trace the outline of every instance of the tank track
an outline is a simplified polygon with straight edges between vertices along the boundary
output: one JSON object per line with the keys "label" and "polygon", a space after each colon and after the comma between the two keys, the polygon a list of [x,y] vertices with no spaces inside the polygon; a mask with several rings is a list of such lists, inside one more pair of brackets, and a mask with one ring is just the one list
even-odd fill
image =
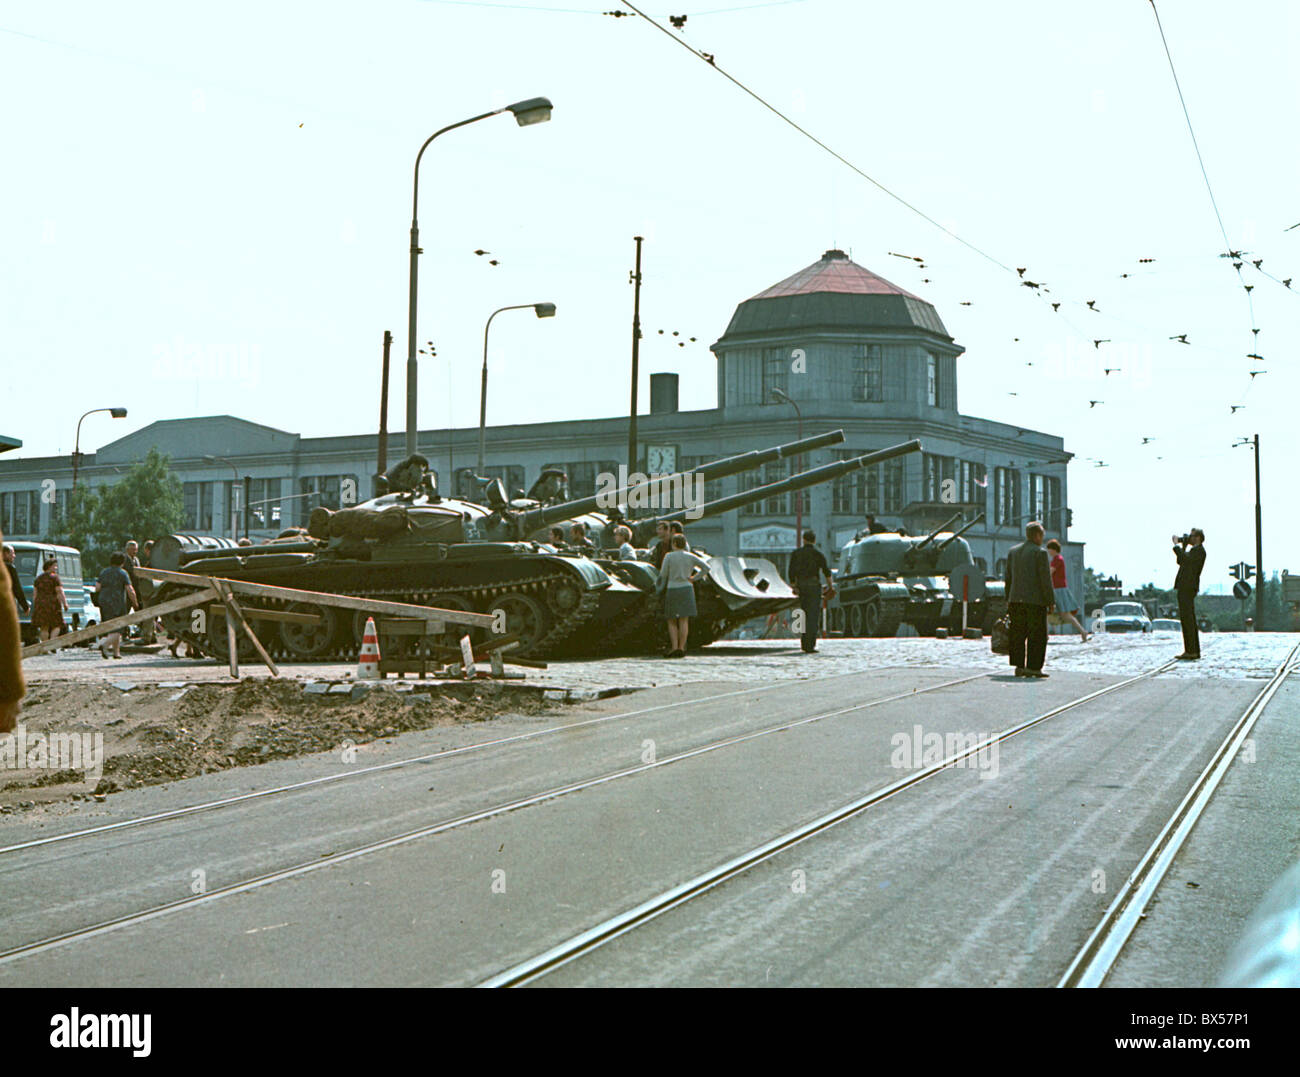
{"label": "tank track", "polygon": [[[546,590],[553,583],[573,581],[564,572],[554,572],[512,581],[507,585],[441,587],[424,591],[381,589],[349,589],[338,593],[353,597],[431,605],[436,596],[458,596],[474,611],[484,611],[498,596],[520,591],[537,600],[551,614],[552,622],[548,631],[531,647],[515,651],[521,656],[540,657],[560,653],[571,637],[591,621],[599,605],[600,591],[584,590],[577,605],[567,613],[561,615],[547,602]],[[360,649],[348,630],[353,618],[351,611],[339,610],[341,624],[328,651],[316,656],[304,656],[290,649],[282,639],[278,627],[257,629],[259,639],[273,659],[295,662],[334,662],[356,658]],[[181,639],[211,656],[214,649],[207,636],[194,634],[187,628],[178,634]],[[258,598],[256,603],[263,608],[283,610],[294,604],[287,600]],[[239,645],[239,659],[252,661],[257,657],[242,636]],[[173,585],[158,595],[157,603],[173,597],[172,587],[178,594],[191,589]],[[262,622],[267,627],[275,622]],[[218,657],[225,658],[223,649]]]}

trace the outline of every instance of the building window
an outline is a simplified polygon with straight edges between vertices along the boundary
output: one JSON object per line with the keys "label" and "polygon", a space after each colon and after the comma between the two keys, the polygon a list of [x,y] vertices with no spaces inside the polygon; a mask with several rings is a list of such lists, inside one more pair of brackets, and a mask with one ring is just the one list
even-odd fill
{"label": "building window", "polygon": [[883,391],[883,365],[881,345],[876,344],[858,345],[855,362],[853,399],[857,401],[874,402],[882,402],[884,398]]}
{"label": "building window", "polygon": [[923,488],[921,500],[935,502],[944,500],[945,483],[950,483],[949,487],[955,500],[957,492],[955,486],[955,468],[956,462],[953,457],[923,454]]}
{"label": "building window", "polygon": [[1030,477],[1031,495],[1031,517],[1042,522],[1049,531],[1060,529],[1064,534],[1064,526],[1059,518],[1062,514],[1060,500],[1060,477],[1032,473]]}
{"label": "building window", "polygon": [[40,496],[38,491],[14,491],[0,494],[0,529],[7,535],[36,535],[40,529]]}
{"label": "building window", "polygon": [[927,353],[927,403],[931,406],[939,406],[937,358],[935,353]]}
{"label": "building window", "polygon": [[900,513],[904,503],[905,479],[905,461],[900,458],[882,462],[883,470],[880,511],[884,513]]}
{"label": "building window", "polygon": [[985,464],[969,461],[961,461],[960,466],[959,491],[961,500],[982,506],[986,505],[987,477]]}
{"label": "building window", "polygon": [[186,482],[183,486],[183,497],[186,529],[192,533],[201,534],[211,530],[213,526],[213,482]]}
{"label": "building window", "polygon": [[563,463],[550,463],[543,465],[543,470],[554,468],[562,470],[567,478],[568,498],[576,500],[594,495],[597,489],[598,476],[603,473],[618,476],[618,462],[608,460],[600,461],[579,461]]}
{"label": "building window", "polygon": [[[739,491],[743,492],[784,479],[789,476],[789,461],[783,460],[766,463],[762,468],[739,473]],[[743,506],[739,510],[742,515],[774,515],[787,516],[792,514],[791,495],[788,493],[758,500]]]}
{"label": "building window", "polygon": [[336,511],[341,508],[355,505],[359,501],[357,478],[353,473],[348,475],[332,475],[310,476],[300,478],[299,483],[301,523],[305,526],[309,520],[311,511],[318,506]]}
{"label": "building window", "polygon": [[484,473],[488,479],[500,479],[505,488],[507,497],[511,499],[524,496],[524,467],[517,465],[485,466]]}
{"label": "building window", "polygon": [[994,524],[1000,526],[1017,524],[1021,521],[1020,473],[1017,469],[1000,467],[995,469],[994,478]]}
{"label": "building window", "polygon": [[778,389],[783,392],[787,391],[790,359],[788,348],[770,348],[763,351],[762,380],[762,404],[779,404],[784,403],[773,396],[773,390]]}
{"label": "building window", "polygon": [[251,530],[281,530],[283,526],[281,516],[281,478],[255,479],[250,480],[248,503],[244,508],[247,513],[247,528]]}

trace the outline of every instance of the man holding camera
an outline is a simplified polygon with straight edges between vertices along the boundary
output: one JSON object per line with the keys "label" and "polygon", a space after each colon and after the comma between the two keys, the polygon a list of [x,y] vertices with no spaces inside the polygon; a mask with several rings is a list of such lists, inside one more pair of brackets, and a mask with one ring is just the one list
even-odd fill
{"label": "man holding camera", "polygon": [[1200,659],[1199,634],[1195,611],[1195,598],[1199,591],[1200,575],[1207,556],[1203,547],[1204,533],[1198,528],[1193,528],[1184,536],[1173,536],[1173,551],[1179,566],[1175,583],[1179,614],[1184,640],[1184,652],[1176,657],[1181,660],[1196,660]]}

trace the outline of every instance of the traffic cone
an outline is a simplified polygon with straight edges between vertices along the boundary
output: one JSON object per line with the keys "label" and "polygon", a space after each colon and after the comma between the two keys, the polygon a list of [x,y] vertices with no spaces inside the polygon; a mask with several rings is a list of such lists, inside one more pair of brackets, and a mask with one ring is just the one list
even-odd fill
{"label": "traffic cone", "polygon": [[380,654],[377,635],[373,617],[368,617],[363,635],[356,676],[357,680],[368,679],[381,679],[380,664]]}

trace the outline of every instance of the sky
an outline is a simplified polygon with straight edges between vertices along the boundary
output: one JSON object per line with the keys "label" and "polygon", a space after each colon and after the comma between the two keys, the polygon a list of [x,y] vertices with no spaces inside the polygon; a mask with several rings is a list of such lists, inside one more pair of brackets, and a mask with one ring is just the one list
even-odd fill
{"label": "sky", "polygon": [[[554,301],[555,319],[510,311],[493,322],[489,424],[622,415],[628,395],[633,235],[645,236],[640,400],[645,411],[651,372],[680,372],[682,409],[715,407],[715,342],[739,302],[841,246],[859,263],[933,303],[957,342],[960,411],[1060,435],[1070,453],[1069,502],[1088,565],[1136,584],[1173,581],[1168,536],[1196,525],[1207,531],[1206,587],[1230,584],[1228,564],[1254,560],[1253,451],[1233,441],[1260,435],[1267,569],[1300,571],[1300,504],[1294,475],[1300,268],[1300,74],[1291,59],[1300,36],[1300,7],[1280,0],[1164,0],[1157,6],[1230,248],[1250,253],[1232,269],[1149,0],[1080,3],[838,0],[684,0],[675,8],[637,4],[651,19],[609,16],[621,0],[490,3],[414,0],[198,4],[0,3],[0,84],[5,164],[0,173],[0,432],[25,442],[10,458],[70,453],[78,415],[90,407],[128,406],[129,417],[90,416],[81,433],[85,452],[159,419],[226,413],[312,437],[375,429],[382,331],[395,333],[390,428],[402,428],[411,180],[416,150],[437,128],[539,94],[555,102],[552,122],[519,129],[507,113],[449,133],[431,144],[421,169],[419,341],[437,349],[420,367],[420,427],[476,426],[483,323],[498,306]],[[874,185],[720,74],[729,73],[874,180]],[[715,69],[678,43],[715,56]]]}

